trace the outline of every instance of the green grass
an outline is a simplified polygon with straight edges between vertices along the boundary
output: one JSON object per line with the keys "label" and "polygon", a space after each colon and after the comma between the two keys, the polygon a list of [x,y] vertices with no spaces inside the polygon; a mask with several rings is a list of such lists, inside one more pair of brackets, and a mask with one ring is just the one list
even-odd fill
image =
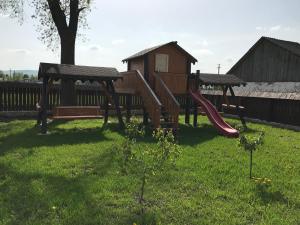
{"label": "green grass", "polygon": [[[146,188],[147,209],[144,217],[140,216],[136,197],[139,185],[137,177],[121,175],[115,155],[111,149],[114,144],[120,143],[124,136],[117,128],[117,123],[102,129],[102,121],[95,120],[54,123],[50,126],[51,135],[42,136],[37,134],[38,130],[34,127],[35,121],[22,121],[0,122],[0,224],[42,225],[47,224],[81,224],[109,224],[120,225],[137,223],[142,224],[235,224],[300,224],[300,133],[258,124],[248,124],[250,133],[254,134],[263,128],[266,132],[264,145],[254,155],[253,175],[257,177],[266,177],[272,180],[271,186],[262,191],[254,181],[249,180],[249,154],[238,148],[236,139],[229,139],[218,135],[214,128],[210,125],[205,117],[200,117],[200,126],[197,128],[181,125],[178,139],[182,149],[182,154],[175,169],[168,170],[165,175],[159,175],[148,181]],[[152,145],[150,135],[142,141]],[[239,123],[234,120],[227,120],[232,123]]]}

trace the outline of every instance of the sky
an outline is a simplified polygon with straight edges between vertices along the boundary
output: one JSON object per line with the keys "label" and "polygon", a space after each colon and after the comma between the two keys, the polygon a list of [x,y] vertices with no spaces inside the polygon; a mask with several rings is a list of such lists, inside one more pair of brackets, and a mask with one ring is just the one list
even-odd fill
{"label": "sky", "polygon": [[[88,16],[89,29],[79,31],[84,34],[86,40],[78,39],[76,46],[76,65],[116,67],[120,71],[125,71],[127,66],[120,61],[127,57],[146,48],[171,41],[175,41],[197,59],[198,63],[192,67],[193,71],[198,69],[202,72],[216,73],[218,64],[221,64],[221,73],[226,73],[249,49],[262,35],[290,41],[300,42],[300,0],[184,0],[93,0],[91,12]],[[55,52],[48,49],[38,38],[39,34],[36,30],[36,22],[31,19],[31,10],[27,9],[24,24],[20,26],[17,21],[4,15],[0,15],[0,70],[17,69],[38,69],[39,62],[45,62],[60,63],[59,50]]]}

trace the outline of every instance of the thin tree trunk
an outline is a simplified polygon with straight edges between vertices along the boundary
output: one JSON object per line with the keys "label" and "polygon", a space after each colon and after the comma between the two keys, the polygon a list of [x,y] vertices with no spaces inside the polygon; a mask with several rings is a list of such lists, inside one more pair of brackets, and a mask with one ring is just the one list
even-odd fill
{"label": "thin tree trunk", "polygon": [[253,152],[251,149],[250,154],[250,179],[252,179],[252,160],[253,156]]}
{"label": "thin tree trunk", "polygon": [[142,178],[142,184],[140,192],[139,204],[141,205],[141,212],[143,215],[144,211],[144,204],[143,206],[144,198],[144,192],[145,188],[146,178],[145,171]]}

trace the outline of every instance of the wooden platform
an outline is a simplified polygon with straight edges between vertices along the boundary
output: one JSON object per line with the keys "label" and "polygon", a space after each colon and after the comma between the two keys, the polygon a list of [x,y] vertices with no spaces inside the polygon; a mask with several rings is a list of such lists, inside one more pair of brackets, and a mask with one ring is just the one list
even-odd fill
{"label": "wooden platform", "polygon": [[64,106],[60,107],[55,107],[53,111],[53,116],[50,118],[53,119],[74,120],[77,119],[99,119],[103,118],[100,107],[96,106]]}

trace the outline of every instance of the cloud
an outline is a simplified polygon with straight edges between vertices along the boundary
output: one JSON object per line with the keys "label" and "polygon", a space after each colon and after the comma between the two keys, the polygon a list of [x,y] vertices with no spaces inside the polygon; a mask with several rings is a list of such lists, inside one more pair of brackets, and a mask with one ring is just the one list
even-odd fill
{"label": "cloud", "polygon": [[197,49],[199,50],[195,50],[194,52],[199,55],[203,56],[214,55],[213,51],[212,51],[209,49]]}
{"label": "cloud", "polygon": [[230,64],[233,63],[234,60],[232,58],[228,58],[227,57],[226,62]]}
{"label": "cloud", "polygon": [[32,52],[26,49],[11,49],[8,51],[12,53],[26,55],[31,53]]}
{"label": "cloud", "polygon": [[281,29],[281,26],[279,25],[275,25],[277,26],[270,27],[270,31],[274,31],[272,32],[277,31]]}
{"label": "cloud", "polygon": [[0,18],[8,18],[10,16],[7,14],[0,14]]}
{"label": "cloud", "polygon": [[102,49],[102,47],[97,45],[93,45],[89,47],[89,50],[92,51],[101,51]]}
{"label": "cloud", "polygon": [[286,27],[285,26],[284,31],[293,31],[296,30],[292,27]]}
{"label": "cloud", "polygon": [[125,40],[123,39],[117,39],[112,41],[112,45],[119,45],[125,43]]}
{"label": "cloud", "polygon": [[203,40],[201,41],[197,41],[196,44],[199,45],[204,46],[202,47],[207,47],[209,44],[207,40]]}
{"label": "cloud", "polygon": [[263,31],[276,32],[280,30],[289,31],[293,30],[292,28],[288,26],[286,27],[284,27],[280,25],[273,25],[275,26],[268,27],[258,26],[254,28],[258,31]]}

